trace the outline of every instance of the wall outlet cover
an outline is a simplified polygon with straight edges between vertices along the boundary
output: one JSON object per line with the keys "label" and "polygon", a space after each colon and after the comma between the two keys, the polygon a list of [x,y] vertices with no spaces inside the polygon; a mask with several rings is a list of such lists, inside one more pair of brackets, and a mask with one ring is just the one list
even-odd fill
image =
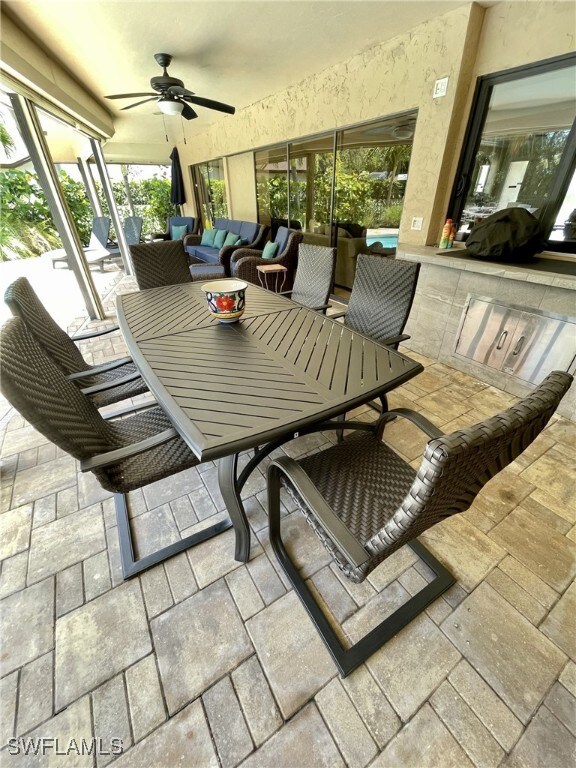
{"label": "wall outlet cover", "polygon": [[415,230],[419,231],[422,230],[423,224],[423,217],[413,217],[412,219],[411,226],[411,230]]}
{"label": "wall outlet cover", "polygon": [[433,94],[433,98],[437,98],[445,96],[447,92],[448,82],[449,77],[445,77],[437,80],[435,82]]}

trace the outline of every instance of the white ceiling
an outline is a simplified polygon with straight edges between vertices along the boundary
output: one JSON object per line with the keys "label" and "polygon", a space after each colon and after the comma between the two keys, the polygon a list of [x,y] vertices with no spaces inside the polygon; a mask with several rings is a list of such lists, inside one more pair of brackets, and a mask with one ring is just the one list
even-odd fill
{"label": "white ceiling", "polygon": [[150,78],[163,72],[152,56],[159,51],[172,54],[174,58],[168,73],[184,81],[185,87],[202,96],[234,105],[238,110],[411,28],[462,4],[463,0],[393,1],[387,0],[311,0],[268,0],[264,2],[237,0],[182,1],[164,0],[4,0],[3,7],[67,68],[114,116],[116,132],[112,142],[127,144],[157,143],[166,146],[165,125],[171,142],[204,130],[213,122],[235,118],[198,107],[199,119],[188,121],[160,115],[154,102],[123,112],[120,108],[139,99],[110,102],[103,97],[109,93],[148,91]]}

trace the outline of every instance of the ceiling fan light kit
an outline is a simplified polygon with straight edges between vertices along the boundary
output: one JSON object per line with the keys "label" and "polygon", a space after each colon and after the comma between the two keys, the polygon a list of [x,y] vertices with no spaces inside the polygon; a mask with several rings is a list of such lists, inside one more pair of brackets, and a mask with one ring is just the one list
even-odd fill
{"label": "ceiling fan light kit", "polygon": [[229,114],[235,114],[235,107],[223,103],[197,96],[193,92],[186,89],[182,81],[167,74],[167,68],[172,60],[172,55],[165,53],[158,53],[153,56],[163,69],[163,75],[150,78],[150,86],[156,92],[119,94],[109,95],[104,98],[115,99],[142,97],[149,97],[122,108],[122,110],[131,109],[145,103],[156,100],[160,111],[166,115],[180,115],[188,121],[199,116],[190,105],[193,104]]}

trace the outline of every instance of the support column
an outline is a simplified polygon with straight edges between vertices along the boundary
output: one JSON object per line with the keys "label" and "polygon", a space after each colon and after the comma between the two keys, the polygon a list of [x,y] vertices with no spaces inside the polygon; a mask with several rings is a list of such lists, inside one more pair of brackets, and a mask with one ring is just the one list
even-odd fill
{"label": "support column", "polygon": [[100,142],[94,139],[90,139],[91,146],[95,162],[101,180],[104,195],[106,199],[116,234],[121,257],[123,262],[124,269],[126,274],[133,275],[133,270],[128,245],[125,238],[123,226],[117,209],[109,176],[107,171],[106,162],[102,152],[102,148]]}

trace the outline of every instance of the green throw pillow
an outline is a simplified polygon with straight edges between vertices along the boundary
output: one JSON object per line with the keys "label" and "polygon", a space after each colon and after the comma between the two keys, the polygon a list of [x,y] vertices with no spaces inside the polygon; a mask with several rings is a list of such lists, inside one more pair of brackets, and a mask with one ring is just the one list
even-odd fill
{"label": "green throw pillow", "polygon": [[278,248],[278,243],[268,242],[265,246],[262,253],[262,258],[267,259],[273,259],[276,255]]}
{"label": "green throw pillow", "polygon": [[172,240],[179,240],[183,238],[188,232],[188,225],[176,226],[175,225],[171,227],[171,236]]}
{"label": "green throw pillow", "polygon": [[237,233],[229,232],[226,237],[223,244],[224,246],[231,245],[236,245],[237,243],[238,237]]}
{"label": "green throw pillow", "polygon": [[200,245],[205,246],[214,246],[214,239],[216,234],[216,230],[212,229],[207,229],[203,232]]}
{"label": "green throw pillow", "polygon": [[215,234],[213,246],[219,250],[223,245],[225,241],[226,237],[228,233],[227,230],[215,229],[216,234]]}
{"label": "green throw pillow", "polygon": [[236,242],[235,245],[242,246],[244,246],[248,244],[248,240],[243,238],[239,237]]}

